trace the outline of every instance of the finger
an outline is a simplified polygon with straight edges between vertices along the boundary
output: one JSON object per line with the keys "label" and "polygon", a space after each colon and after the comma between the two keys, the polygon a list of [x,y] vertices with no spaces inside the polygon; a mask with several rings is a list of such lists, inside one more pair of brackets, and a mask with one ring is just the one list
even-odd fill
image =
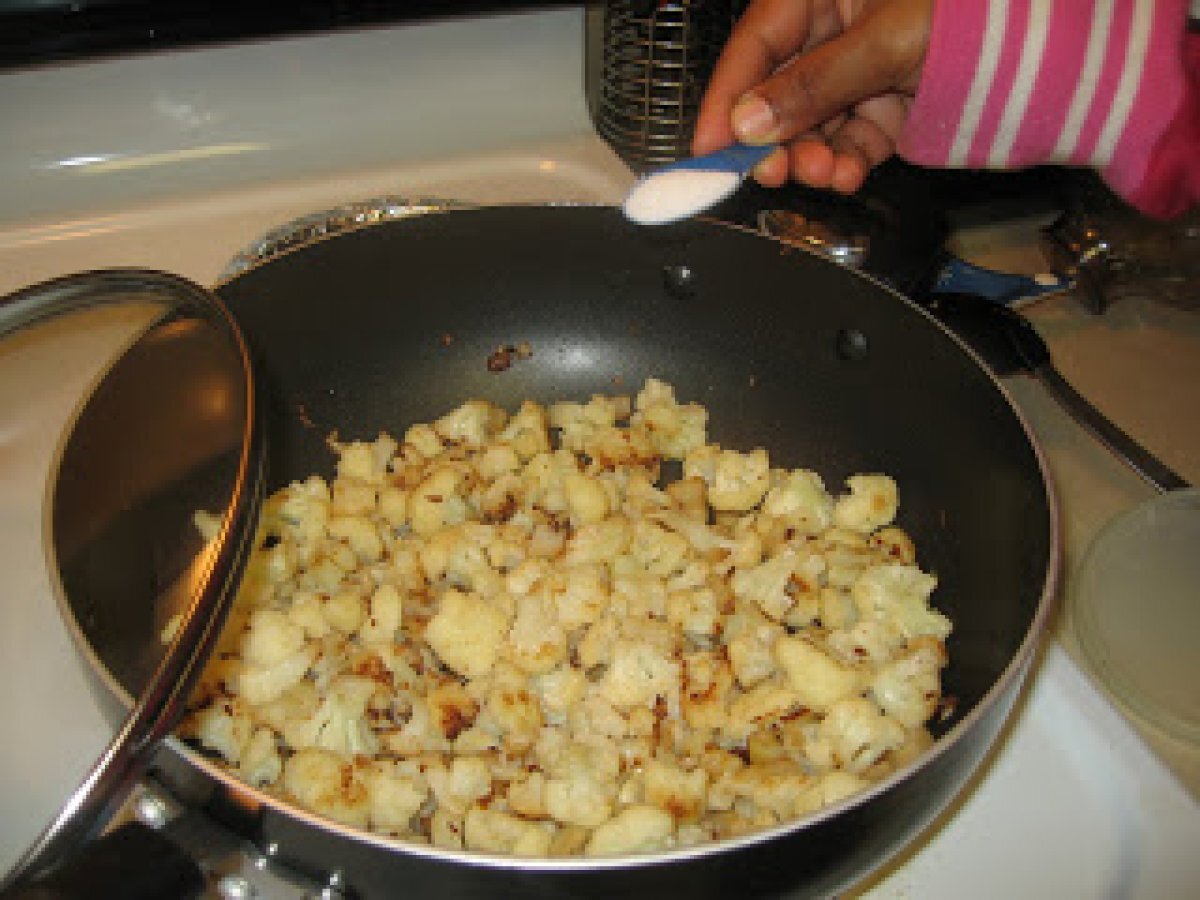
{"label": "finger", "polygon": [[851,33],[826,44],[795,60],[739,100],[732,113],[734,135],[746,143],[761,143],[785,141],[828,120],[869,96],[889,90],[886,70],[882,68],[869,48],[869,41]]}
{"label": "finger", "polygon": [[834,116],[820,125],[819,131],[822,135],[827,137],[835,134],[848,120],[851,114],[845,113]]}
{"label": "finger", "polygon": [[884,161],[894,153],[895,147],[894,140],[876,122],[858,117],[852,117],[834,134],[830,136],[829,142],[835,153],[857,151],[870,168]]}
{"label": "finger", "polygon": [[789,149],[789,158],[792,176],[796,181],[814,188],[825,189],[830,188],[835,166],[835,156],[829,144],[822,137],[810,135],[793,142]]}
{"label": "finger", "polygon": [[777,148],[770,155],[755,166],[751,173],[755,180],[765,187],[780,187],[787,182],[790,170],[787,150],[783,148]]}
{"label": "finger", "polygon": [[[737,101],[732,114],[734,134],[748,144],[788,140],[868,98],[898,90],[914,90],[929,28],[913,10],[919,10],[928,0],[906,0],[901,4],[878,6],[843,33],[793,59]],[[910,10],[899,19],[896,10]]]}
{"label": "finger", "polygon": [[710,78],[699,110],[693,138],[693,151],[698,154],[721,148],[733,141],[735,136],[731,124],[731,113],[738,99],[769,76],[784,62],[814,42],[824,40],[836,33],[837,19],[829,12],[833,5],[809,0],[758,0],[745,11],[734,27]]}
{"label": "finger", "polygon": [[872,168],[890,157],[894,151],[894,142],[874,122],[853,117],[834,135],[828,140],[834,159],[829,186],[841,193],[847,194],[858,191]]}
{"label": "finger", "polygon": [[858,119],[873,123],[894,143],[902,132],[911,104],[911,98],[898,93],[893,93],[868,99],[854,106],[853,116]]}

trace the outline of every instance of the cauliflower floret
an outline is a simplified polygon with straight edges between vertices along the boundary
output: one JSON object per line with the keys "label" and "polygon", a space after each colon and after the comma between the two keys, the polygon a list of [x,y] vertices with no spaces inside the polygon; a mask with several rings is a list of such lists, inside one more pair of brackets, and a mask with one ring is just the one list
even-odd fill
{"label": "cauliflower floret", "polygon": [[383,556],[383,542],[375,527],[369,519],[363,516],[355,516],[335,515],[328,521],[327,530],[330,537],[345,542],[362,562],[375,562]]}
{"label": "cauliflower floret", "polygon": [[594,828],[609,819],[612,814],[616,785],[607,786],[598,778],[584,767],[574,767],[563,774],[554,776],[547,780],[544,793],[546,810],[552,818],[567,824],[575,824],[585,828]]}
{"label": "cauliflower floret", "polygon": [[693,551],[704,554],[716,551],[733,551],[737,542],[719,534],[708,526],[705,520],[695,518],[681,511],[672,509],[665,509],[660,511],[656,510],[649,517],[686,539]]}
{"label": "cauliflower floret", "polygon": [[342,761],[336,754],[321,748],[308,747],[299,749],[284,764],[282,782],[283,789],[302,806],[349,826],[364,829],[368,827],[371,806],[368,790],[352,764]]}
{"label": "cauliflower floret", "polygon": [[203,746],[220,754],[222,758],[232,765],[240,765],[245,750],[252,737],[254,726],[250,713],[240,701],[219,699],[195,711],[190,720],[189,729]]}
{"label": "cauliflower floret", "polygon": [[673,590],[668,595],[666,612],[667,620],[679,628],[688,636],[697,640],[714,638],[719,634],[721,619],[721,606],[715,591],[709,588],[695,588],[687,590]]}
{"label": "cauliflower floret", "polygon": [[425,628],[425,640],[446,666],[470,679],[486,676],[499,656],[509,624],[507,617],[497,608],[478,596],[467,594],[450,587],[442,593],[439,610]]}
{"label": "cauliflower floret", "polygon": [[595,621],[609,607],[609,592],[607,574],[604,567],[598,563],[571,567],[564,572],[555,587],[554,602],[558,620],[563,628],[571,630]]}
{"label": "cauliflower floret", "polygon": [[894,623],[908,640],[924,634],[944,641],[950,633],[952,626],[948,618],[929,606],[930,597],[937,583],[937,579],[914,566],[897,563],[885,563],[868,567],[856,580],[852,588],[852,595],[860,615],[864,618],[882,619]]}
{"label": "cauliflower floret", "polygon": [[781,636],[774,643],[774,652],[776,660],[803,705],[811,710],[826,711],[837,701],[852,696],[862,689],[863,676],[859,670],[841,663],[803,638],[792,636]]}
{"label": "cauliflower floret", "polygon": [[628,521],[622,516],[611,516],[601,521],[587,524],[576,530],[566,543],[565,565],[574,566],[591,563],[608,563],[614,558],[624,553],[628,547],[632,537],[632,532]]}
{"label": "cauliflower floret", "polygon": [[424,423],[419,423],[409,427],[404,436],[403,443],[420,457],[426,460],[432,460],[441,454],[443,447],[440,437],[431,425]]}
{"label": "cauliflower floret", "polygon": [[455,467],[443,466],[433,470],[409,497],[409,518],[412,529],[419,535],[428,536],[445,526],[458,524],[467,518],[468,512],[465,501],[458,493],[462,480],[462,473]]}
{"label": "cauliflower floret", "polygon": [[292,622],[280,610],[258,609],[251,614],[248,630],[242,644],[243,664],[236,672],[237,694],[251,705],[272,702],[301,680],[316,659],[316,648],[307,644],[304,629]]}
{"label": "cauliflower floret", "polygon": [[740,797],[749,800],[761,815],[766,817],[760,824],[768,825],[779,819],[797,815],[808,810],[808,792],[811,787],[811,779],[799,765],[786,761],[773,763],[749,765],[724,772],[715,781],[709,791],[709,804],[712,809],[731,809]]}
{"label": "cauliflower floret", "polygon": [[677,695],[679,682],[679,666],[659,649],[646,642],[619,640],[613,645],[611,661],[600,688],[605,697],[618,707],[628,707],[640,705],[653,706],[657,697],[671,698]]}
{"label": "cauliflower floret", "polygon": [[318,747],[347,756],[372,754],[378,751],[378,741],[366,718],[366,707],[377,686],[373,681],[363,678],[348,676],[335,680],[329,687],[316,713],[306,721],[293,724],[285,730],[285,739],[293,748]]}
{"label": "cauliflower floret", "polygon": [[530,674],[548,673],[566,658],[568,650],[566,634],[558,622],[553,603],[547,595],[541,592],[536,592],[517,597],[516,617],[508,634],[506,656],[520,669]]}
{"label": "cauliflower floret", "polygon": [[349,479],[372,483],[377,483],[383,479],[389,463],[397,448],[397,442],[387,434],[380,434],[375,441],[370,443],[358,441],[342,444],[337,447],[338,452],[337,473],[339,479]]}
{"label": "cauliflower floret", "polygon": [[614,615],[606,614],[585,628],[576,645],[575,650],[580,666],[586,670],[601,665],[608,665],[612,657],[613,649],[621,629]]}
{"label": "cauliflower floret", "polygon": [[772,676],[778,670],[772,647],[778,635],[772,629],[761,627],[747,627],[726,642],[727,654],[731,668],[740,685],[745,688],[751,688]]}
{"label": "cauliflower floret", "polygon": [[675,823],[670,814],[656,807],[643,805],[627,807],[616,814],[613,818],[597,827],[593,832],[584,850],[586,855],[595,857],[652,852],[668,848],[672,843]]}
{"label": "cauliflower floret", "polygon": [[499,439],[512,447],[522,461],[526,461],[539,454],[548,452],[550,447],[545,410],[539,405],[530,401],[525,401],[500,432]]}
{"label": "cauliflower floret", "polygon": [[273,784],[282,774],[283,761],[279,752],[276,734],[271,728],[261,726],[256,728],[244,748],[241,759],[237,763],[240,776],[251,785],[262,786]]}
{"label": "cauliflower floret", "polygon": [[691,451],[705,444],[706,436],[707,412],[702,406],[692,403],[682,405],[677,402],[673,388],[664,382],[651,378],[646,381],[635,402],[637,412],[630,418],[631,425],[646,429],[657,452],[670,459],[682,459]]}
{"label": "cauliflower floret", "polygon": [[345,635],[353,634],[359,627],[364,617],[364,600],[356,590],[339,590],[322,599],[321,606],[322,615],[331,629]]}
{"label": "cauliflower floret", "polygon": [[598,478],[581,473],[573,472],[563,476],[563,487],[568,511],[574,524],[584,524],[598,522],[604,519],[609,513],[608,495],[603,484]]}
{"label": "cauliflower floret", "polygon": [[586,404],[568,401],[562,401],[551,404],[548,410],[548,419],[551,426],[561,428],[576,424],[612,427],[619,420],[628,418],[631,410],[630,397],[622,395],[609,396],[603,395],[593,395]]}
{"label": "cauliflower floret", "polygon": [[689,544],[684,537],[661,526],[655,522],[639,518],[634,524],[632,541],[628,551],[631,558],[649,574],[664,577],[676,572],[682,568],[690,551]]}
{"label": "cauliflower floret", "polygon": [[782,620],[795,601],[788,588],[798,559],[794,551],[788,549],[780,552],[755,567],[739,569],[734,572],[731,582],[732,591],[739,598],[756,604],[766,616],[776,621]]}
{"label": "cauliflower floret", "polygon": [[331,513],[331,497],[326,483],[318,476],[312,476],[304,482],[297,482],[284,489],[274,502],[268,504],[267,520],[281,523],[283,535],[302,547],[314,545],[325,535],[326,524]]}
{"label": "cauliflower floret", "polygon": [[825,773],[818,777],[811,790],[813,797],[813,809],[830,806],[854,795],[865,789],[870,784],[867,780],[860,776],[850,772],[838,770]]}
{"label": "cauliflower floret", "polygon": [[647,761],[643,769],[643,793],[645,801],[669,813],[675,821],[694,821],[702,815],[706,808],[708,776],[704,769],[698,768],[689,771],[669,762],[659,759],[652,759]]}
{"label": "cauliflower floret", "polygon": [[435,846],[447,849],[461,850],[463,846],[463,832],[464,828],[462,815],[454,813],[441,806],[436,806],[429,820],[429,832],[430,842]]}
{"label": "cauliflower floret", "polygon": [[554,827],[549,823],[527,821],[499,810],[475,806],[467,811],[464,821],[464,844],[468,849],[526,857],[547,856],[554,834]]}
{"label": "cauliflower floret", "polygon": [[488,481],[496,481],[519,471],[521,466],[520,458],[512,447],[506,444],[491,444],[484,447],[474,461],[477,474],[482,478]]}
{"label": "cauliflower floret", "polygon": [[715,445],[703,445],[687,454],[684,461],[684,476],[703,478],[707,485],[709,502],[713,509],[722,512],[740,512],[750,510],[762,500],[769,486],[769,459],[765,450],[759,447],[748,453],[722,449]]}
{"label": "cauliflower floret", "polygon": [[518,776],[510,782],[507,797],[508,808],[517,814],[529,819],[540,819],[549,816],[545,806],[545,798],[546,776],[538,769]]}
{"label": "cauliflower floret", "polygon": [[358,629],[359,640],[365,645],[380,644],[389,645],[394,642],[402,622],[403,600],[399,591],[393,584],[383,584],[378,587],[368,600],[368,610]]}
{"label": "cauliflower floret", "polygon": [[869,533],[892,522],[898,510],[898,493],[896,483],[889,476],[876,474],[853,475],[845,481],[851,493],[837,498],[834,508],[834,521],[838,526],[861,533]]}
{"label": "cauliflower floret", "polygon": [[727,731],[737,739],[742,739],[756,728],[776,722],[787,715],[797,711],[803,704],[798,692],[789,685],[773,681],[766,681],[734,698],[730,704]]}
{"label": "cauliflower floret", "polygon": [[826,490],[822,478],[816,473],[802,468],[783,473],[775,479],[762,504],[762,511],[768,515],[785,519],[793,527],[798,528],[807,534],[819,534],[831,526],[834,516],[834,500]]}
{"label": "cauliflower floret", "polygon": [[545,713],[562,718],[583,698],[587,685],[586,677],[581,670],[565,663],[554,670],[543,674],[534,679],[533,683]]}
{"label": "cauliflower floret", "polygon": [[470,400],[433,422],[433,429],[444,441],[478,447],[486,443],[492,433],[504,426],[506,415],[501,409],[485,401],[479,400]]}
{"label": "cauliflower floret", "polygon": [[411,834],[410,821],[416,816],[428,797],[428,790],[420,785],[412,778],[405,775],[400,767],[391,762],[375,762],[361,774],[369,795],[369,816],[371,829],[377,832],[405,836]]}
{"label": "cauliflower floret", "polygon": [[448,767],[440,764],[430,764],[427,773],[427,779],[441,810],[460,817],[472,803],[488,795],[492,788],[491,768],[487,760],[480,757],[457,757],[452,760]]}
{"label": "cauliflower floret", "polygon": [[616,422],[629,416],[630,402],[628,397],[607,397],[596,394],[588,403],[560,402],[551,405],[548,411],[549,425],[561,429],[561,445],[573,452],[590,453],[598,441],[603,441],[605,436],[614,434]]}
{"label": "cauliflower floret", "polygon": [[868,662],[876,666],[884,664],[903,648],[905,641],[904,635],[892,622],[880,619],[862,619],[846,629],[831,630],[827,638],[827,647],[845,662]]}
{"label": "cauliflower floret", "polygon": [[681,712],[687,724],[697,730],[720,729],[727,727],[729,719],[728,704],[733,685],[733,676],[728,661],[703,651],[683,655],[684,684],[681,694]]}
{"label": "cauliflower floret", "polygon": [[822,587],[818,596],[818,605],[820,622],[825,627],[832,629],[845,629],[853,626],[858,617],[857,609],[848,591],[830,587]]}
{"label": "cauliflower floret", "polygon": [[537,696],[524,688],[497,684],[488,695],[486,710],[506,739],[508,746],[524,749],[534,743],[543,724],[542,710]]}
{"label": "cauliflower floret", "polygon": [[332,490],[331,512],[336,516],[359,516],[368,515],[374,511],[377,501],[377,489],[375,485],[356,477],[342,476],[333,481]]}
{"label": "cauliflower floret", "polygon": [[250,615],[247,632],[242,643],[242,654],[246,662],[254,665],[269,666],[280,663],[305,645],[305,634],[303,629],[289,621],[285,613],[272,609],[256,609]]}
{"label": "cauliflower floret", "polygon": [[819,727],[820,736],[829,742],[835,758],[842,768],[854,772],[861,772],[869,768],[890,750],[904,743],[905,731],[901,724],[884,713],[871,701],[862,697],[850,697],[838,701],[831,706]]}
{"label": "cauliflower floret", "polygon": [[881,667],[870,682],[871,695],[885,712],[909,729],[917,729],[932,717],[937,708],[941,694],[940,670],[946,663],[944,648],[937,642],[924,639],[905,654]]}

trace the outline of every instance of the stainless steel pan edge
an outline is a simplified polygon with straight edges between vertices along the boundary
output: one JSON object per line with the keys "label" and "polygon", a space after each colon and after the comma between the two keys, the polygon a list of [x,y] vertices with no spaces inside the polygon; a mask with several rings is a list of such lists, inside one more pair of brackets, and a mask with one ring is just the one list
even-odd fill
{"label": "stainless steel pan edge", "polygon": [[[593,860],[517,860],[409,845],[373,835],[350,834],[336,824],[292,808],[267,795],[248,789],[172,737],[161,765],[164,776],[186,796],[215,805],[221,816],[235,822],[276,857],[318,875],[343,872],[342,883],[365,895],[387,894],[399,884],[420,894],[426,889],[448,896],[609,896],[616,891],[661,895],[720,896],[735,892],[744,896],[822,896],[841,890],[878,868],[932,821],[960,790],[984,758],[1018,696],[1044,632],[1057,586],[1059,565],[1058,512],[1044,455],[1027,423],[1002,384],[988,372],[987,376],[1025,433],[1045,490],[1050,544],[1037,609],[1018,648],[986,694],[921,759],[861,795],[803,821],[734,841],[652,856]],[[980,359],[933,318],[882,283],[855,274],[933,324],[982,370]],[[837,847],[843,859],[835,866],[813,861],[813,846]],[[908,811],[884,828],[875,812],[881,802]],[[332,235],[322,234],[316,239],[287,246],[285,256],[327,240]],[[914,796],[914,774],[939,773],[940,779],[924,778]],[[256,268],[242,267],[236,278]],[[780,253],[796,252],[780,245]]]}

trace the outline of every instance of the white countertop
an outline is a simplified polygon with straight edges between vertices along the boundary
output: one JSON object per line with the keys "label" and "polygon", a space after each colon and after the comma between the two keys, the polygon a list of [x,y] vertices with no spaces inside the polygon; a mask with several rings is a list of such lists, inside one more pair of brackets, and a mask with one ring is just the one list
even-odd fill
{"label": "white countertop", "polygon": [[[575,9],[550,12],[327,36],[0,76],[0,109],[7,114],[0,157],[0,294],[68,271],[127,265],[166,269],[209,284],[234,253],[270,228],[301,214],[381,194],[494,202],[511,200],[617,202],[632,178],[591,130],[582,101],[582,14]],[[1181,745],[1135,718],[1125,720],[1075,663],[1069,624],[1060,617],[1053,646],[1032,676],[1029,694],[988,765],[954,808],[896,865],[859,892],[871,897],[1049,896],[1158,898],[1188,895],[1199,884],[1200,770],[1196,748]],[[8,574],[0,616],[0,702],[18,738],[0,746],[0,869],[7,866],[99,750],[105,734],[53,602],[41,552],[41,503],[58,429],[126,323],[100,317],[70,324],[0,353],[0,562]],[[1097,320],[1066,295],[1030,310],[1065,376],[1191,481],[1200,479],[1200,316],[1133,300]],[[1066,579],[1096,530],[1113,515],[1151,492],[1076,427],[1036,384],[1018,379],[1008,385],[1049,457],[1063,510]],[[243,94],[256,84],[288,99],[277,105],[253,105]],[[477,90],[480,73],[526,91]],[[362,104],[344,103],[351,85],[362,86]],[[69,166],[50,164],[91,155],[100,161]],[[94,115],[97,103],[117,106],[113,116]],[[29,690],[31,672],[54,671]],[[276,166],[257,166],[264,152]]]}

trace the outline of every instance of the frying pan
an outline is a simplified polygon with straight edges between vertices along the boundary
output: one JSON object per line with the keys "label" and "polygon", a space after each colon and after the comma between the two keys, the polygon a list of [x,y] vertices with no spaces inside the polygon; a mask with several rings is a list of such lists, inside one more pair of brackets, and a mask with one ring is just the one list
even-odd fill
{"label": "frying pan", "polygon": [[[923,757],[871,789],[805,820],[720,844],[637,857],[530,861],[420,847],[350,830],[242,785],[175,738],[164,743],[155,772],[183,800],[202,806],[284,863],[322,879],[332,873],[351,896],[610,897],[625,894],[700,897],[827,896],[857,882],[895,855],[951,801],[985,757],[1018,695],[1048,617],[1058,565],[1057,516],[1044,461],[1008,396],[975,356],[934,319],[882,284],[794,247],[725,224],[697,220],[652,231],[629,224],[612,208],[517,206],[455,210],[377,224],[305,244],[248,269],[217,287],[254,351],[258,394],[265,408],[268,485],[272,490],[314,472],[333,474],[327,435],[366,440],[432,418],[469,398],[484,398],[514,411],[521,400],[585,399],[595,393],[634,392],[651,374],[674,385],[682,401],[698,401],[710,409],[710,440],[735,448],[767,447],[774,466],[813,468],[835,489],[852,472],[886,471],[901,485],[900,524],[915,538],[920,564],[940,579],[933,601],[955,624],[943,681],[955,713],[935,726],[936,743]],[[75,617],[103,685],[118,698],[137,696],[154,661],[156,611],[145,609],[119,638],[89,631],[87,618]],[[525,342],[533,352],[500,372],[487,364],[496,347]],[[59,554],[64,583],[89,594],[71,553]],[[119,600],[89,596],[89,605]]]}

